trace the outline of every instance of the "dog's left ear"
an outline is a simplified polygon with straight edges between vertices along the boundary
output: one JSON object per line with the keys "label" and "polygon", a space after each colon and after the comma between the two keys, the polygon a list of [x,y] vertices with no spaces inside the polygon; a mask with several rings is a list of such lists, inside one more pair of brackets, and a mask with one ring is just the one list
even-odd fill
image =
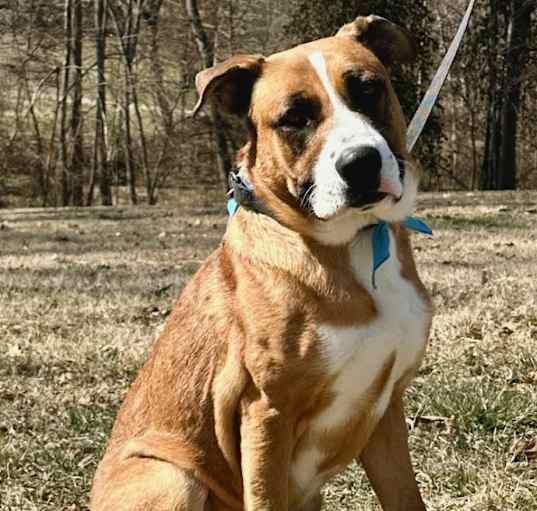
{"label": "dog's left ear", "polygon": [[191,114],[194,115],[201,109],[209,97],[215,100],[217,105],[225,111],[239,116],[246,115],[249,109],[253,87],[261,72],[261,68],[265,58],[261,55],[238,55],[212,67],[199,72],[196,76],[195,81],[199,99]]}
{"label": "dog's left ear", "polygon": [[415,41],[411,34],[406,30],[398,25],[382,17],[374,15],[364,17],[359,17],[354,21],[343,26],[335,36],[348,37],[352,37],[370,49],[381,61],[386,66],[390,68],[395,64],[403,64],[413,62],[417,56],[417,46]]}

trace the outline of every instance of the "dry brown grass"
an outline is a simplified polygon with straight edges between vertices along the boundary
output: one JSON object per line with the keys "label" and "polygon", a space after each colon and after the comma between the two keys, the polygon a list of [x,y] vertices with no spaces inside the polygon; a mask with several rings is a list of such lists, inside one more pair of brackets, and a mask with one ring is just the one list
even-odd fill
{"label": "dry brown grass", "polygon": [[[84,510],[91,478],[122,397],[181,288],[221,237],[226,221],[220,199],[181,198],[182,207],[69,210],[16,210],[0,212],[0,510]],[[537,193],[425,196],[420,214],[435,227],[434,239],[414,238],[422,274],[433,295],[438,310],[428,355],[408,398],[412,447],[418,478],[430,510],[537,510],[537,455],[530,442],[537,439]],[[354,466],[326,489],[326,510],[379,509],[360,469]]]}

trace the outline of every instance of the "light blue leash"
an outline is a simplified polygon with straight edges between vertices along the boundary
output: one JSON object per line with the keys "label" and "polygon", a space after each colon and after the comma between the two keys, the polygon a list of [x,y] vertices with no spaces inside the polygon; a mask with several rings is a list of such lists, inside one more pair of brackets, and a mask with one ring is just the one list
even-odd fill
{"label": "light blue leash", "polygon": [[[470,0],[468,7],[456,35],[419,107],[407,129],[407,148],[410,153],[419,138],[437,100],[440,92],[459,49],[468,26],[474,6],[476,0]],[[373,254],[373,265],[372,284],[376,289],[376,272],[390,257],[390,244],[389,227],[386,222],[381,222],[373,228],[372,240]],[[407,217],[402,224],[410,230],[430,235],[434,234],[425,222],[414,217]]]}
{"label": "light blue leash", "polygon": [[410,153],[415,145],[428,119],[437,100],[442,87],[448,75],[453,62],[462,42],[463,37],[467,29],[474,6],[475,0],[470,0],[468,7],[454,39],[441,63],[437,72],[428,90],[407,129],[407,148]]}

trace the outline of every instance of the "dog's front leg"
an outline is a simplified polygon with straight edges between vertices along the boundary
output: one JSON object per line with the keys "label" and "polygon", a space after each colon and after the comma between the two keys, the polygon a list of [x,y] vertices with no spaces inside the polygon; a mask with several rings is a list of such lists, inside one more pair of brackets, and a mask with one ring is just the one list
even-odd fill
{"label": "dog's front leg", "polygon": [[291,435],[291,431],[285,418],[281,412],[274,408],[265,396],[261,396],[257,399],[243,402],[241,418],[241,460],[244,489],[244,501],[246,511],[288,511],[288,490]]}
{"label": "dog's front leg", "polygon": [[408,445],[408,433],[401,395],[394,396],[385,414],[379,423],[360,457],[369,479],[380,501],[384,511],[425,511],[425,506],[422,500],[414,475]]}

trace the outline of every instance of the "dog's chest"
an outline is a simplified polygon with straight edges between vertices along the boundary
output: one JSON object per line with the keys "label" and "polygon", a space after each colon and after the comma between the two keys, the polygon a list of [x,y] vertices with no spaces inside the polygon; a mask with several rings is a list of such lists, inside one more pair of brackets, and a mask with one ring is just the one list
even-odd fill
{"label": "dog's chest", "polygon": [[[329,477],[344,466],[335,466],[327,472],[322,472],[330,463],[330,459],[338,459],[334,452],[327,452],[326,446],[331,445],[330,450],[359,444],[348,441],[344,436],[365,434],[383,415],[388,405],[395,385],[419,360],[426,342],[430,320],[427,305],[414,284],[401,276],[401,266],[397,257],[395,243],[391,238],[391,257],[378,271],[376,277],[377,289],[372,288],[372,251],[370,239],[365,232],[352,247],[353,270],[358,281],[369,290],[375,301],[378,313],[373,321],[364,325],[349,327],[340,327],[328,324],[318,325],[322,353],[331,384],[328,390],[332,398],[327,406],[314,416],[295,455],[292,473],[295,482],[303,495],[315,490]],[[352,457],[358,453],[346,453]]]}

